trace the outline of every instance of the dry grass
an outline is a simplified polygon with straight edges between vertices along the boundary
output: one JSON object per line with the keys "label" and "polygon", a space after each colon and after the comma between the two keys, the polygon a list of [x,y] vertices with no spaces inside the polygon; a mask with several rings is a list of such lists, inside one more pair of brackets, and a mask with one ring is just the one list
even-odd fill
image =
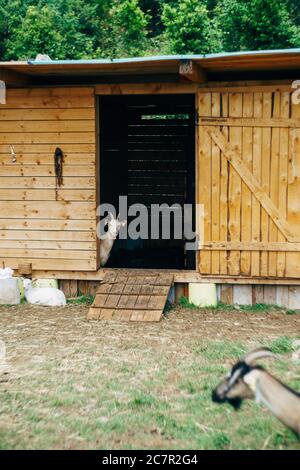
{"label": "dry grass", "polygon": [[259,344],[272,345],[283,353],[283,360],[276,364],[269,363],[268,367],[283,380],[300,389],[299,364],[291,363],[291,339],[300,335],[300,315],[288,315],[276,310],[269,312],[249,311],[174,309],[160,324],[132,324],[113,322],[86,322],[87,307],[80,305],[69,305],[63,309],[40,308],[23,305],[19,307],[0,308],[0,337],[6,343],[9,374],[0,376],[1,401],[0,406],[0,447],[21,449],[86,449],[143,448],[170,449],[179,448],[202,449],[221,449],[300,448],[295,437],[270,415],[268,411],[251,402],[244,405],[241,411],[236,412],[227,406],[216,406],[210,399],[211,390],[233,361],[246,350]]}

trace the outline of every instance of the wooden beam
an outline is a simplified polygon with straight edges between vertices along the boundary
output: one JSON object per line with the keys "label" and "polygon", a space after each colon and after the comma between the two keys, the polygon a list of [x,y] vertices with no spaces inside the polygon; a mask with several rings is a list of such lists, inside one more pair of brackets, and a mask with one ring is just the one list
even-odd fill
{"label": "wooden beam", "polygon": [[197,89],[197,85],[192,83],[186,82],[188,83],[144,83],[122,84],[113,84],[109,85],[105,84],[100,84],[95,86],[95,95],[129,95],[149,94],[153,95],[160,94],[191,94],[196,93]]}
{"label": "wooden beam", "polygon": [[236,241],[230,242],[215,242],[212,241],[208,242],[204,242],[203,244],[199,244],[199,249],[203,250],[232,251],[260,251],[299,252],[300,250],[300,243],[273,242],[240,242]]}
{"label": "wooden beam", "polygon": [[[258,284],[281,285],[300,285],[300,278],[290,278],[286,277],[282,278],[274,277],[261,277],[216,275],[200,275],[197,271],[173,270],[167,270],[161,269],[160,272],[165,273],[169,272],[174,274],[174,283],[185,283],[194,282],[198,283],[239,284]],[[87,270],[83,271],[70,270],[69,271],[58,269],[56,270],[33,270],[32,274],[33,278],[51,278],[65,280],[72,280],[99,281],[103,280],[106,270],[105,269],[101,269],[88,272]],[[146,273],[150,273],[154,270],[143,270]],[[121,269],[113,269],[117,272],[122,271]],[[16,269],[14,275],[18,275],[17,268]],[[140,272],[141,270],[136,270]]]}
{"label": "wooden beam", "polygon": [[283,92],[287,91],[292,92],[293,90],[291,86],[293,79],[285,79],[283,80],[257,80],[227,81],[210,81],[206,84],[202,84],[198,87],[200,92],[226,92],[230,93],[245,92],[249,92],[249,88],[251,87],[251,92]]}
{"label": "wooden beam", "polygon": [[203,68],[191,60],[188,60],[184,59],[180,61],[179,70],[179,74],[180,76],[185,78],[192,82],[200,83],[204,83],[207,82],[207,76]]}
{"label": "wooden beam", "polygon": [[6,86],[9,87],[27,86],[31,84],[33,80],[29,76],[19,72],[11,71],[13,70],[8,70],[4,68],[0,68],[0,80],[4,82],[5,82]]}
{"label": "wooden beam", "polygon": [[198,124],[206,126],[218,126],[241,127],[253,127],[268,128],[272,127],[279,128],[300,128],[300,118],[238,118],[230,117],[232,118],[216,117],[199,117]]}

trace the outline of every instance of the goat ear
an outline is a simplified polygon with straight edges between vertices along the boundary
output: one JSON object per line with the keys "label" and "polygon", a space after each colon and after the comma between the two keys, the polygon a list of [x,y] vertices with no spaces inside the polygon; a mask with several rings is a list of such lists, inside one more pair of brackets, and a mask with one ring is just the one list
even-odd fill
{"label": "goat ear", "polygon": [[120,227],[122,227],[126,226],[127,222],[127,220],[124,220],[120,222],[119,221]]}
{"label": "goat ear", "polygon": [[108,219],[109,220],[113,220],[114,218],[112,213],[110,212],[108,212],[107,220]]}
{"label": "goat ear", "polygon": [[242,359],[246,364],[251,365],[257,360],[259,359],[266,358],[272,358],[274,359],[278,357],[268,348],[257,348],[245,355],[243,359]]}

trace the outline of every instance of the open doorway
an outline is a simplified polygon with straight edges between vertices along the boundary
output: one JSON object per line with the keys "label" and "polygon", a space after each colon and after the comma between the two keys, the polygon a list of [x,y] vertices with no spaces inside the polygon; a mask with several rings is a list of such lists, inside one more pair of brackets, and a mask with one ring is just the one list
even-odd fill
{"label": "open doorway", "polygon": [[[99,100],[100,132],[100,203],[109,203],[118,209],[119,195],[128,196],[128,206],[138,203],[143,204],[149,209],[153,204],[178,204],[182,207],[186,204],[191,204],[195,212],[195,95],[129,95],[125,96],[101,96]],[[174,224],[171,224],[170,239],[153,239],[123,240],[117,239],[106,267],[131,268],[195,269],[195,251],[185,251],[185,238],[177,239],[174,235]],[[149,231],[151,231],[151,221],[149,216]]]}

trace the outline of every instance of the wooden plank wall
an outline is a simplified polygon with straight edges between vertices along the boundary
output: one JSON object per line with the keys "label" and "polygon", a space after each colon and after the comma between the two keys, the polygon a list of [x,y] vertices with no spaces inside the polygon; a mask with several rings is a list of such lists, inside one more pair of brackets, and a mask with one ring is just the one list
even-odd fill
{"label": "wooden plank wall", "polygon": [[[0,263],[16,269],[21,262],[31,262],[34,270],[83,270],[92,271],[97,269],[96,225],[96,182],[95,177],[96,157],[95,111],[94,88],[36,88],[34,89],[8,89],[7,94],[7,103],[0,107]],[[58,145],[63,150],[65,158],[63,170],[63,186],[56,191],[54,164],[54,151]],[[9,146],[14,146],[17,161],[13,164]]]}
{"label": "wooden plank wall", "polygon": [[293,310],[300,310],[300,286],[264,285],[244,285],[222,284],[217,285],[217,291],[218,301],[228,304],[243,305],[255,305],[260,304],[275,305]]}
{"label": "wooden plank wall", "polygon": [[204,204],[204,245],[200,252],[200,274],[207,275],[247,276],[255,278],[271,276],[278,279],[287,278],[300,278],[300,105],[293,104],[292,97],[293,88],[281,87],[256,87],[252,90],[250,86],[239,91],[238,87],[226,91],[226,88],[199,91],[198,96],[199,124],[198,139],[198,202]]}

